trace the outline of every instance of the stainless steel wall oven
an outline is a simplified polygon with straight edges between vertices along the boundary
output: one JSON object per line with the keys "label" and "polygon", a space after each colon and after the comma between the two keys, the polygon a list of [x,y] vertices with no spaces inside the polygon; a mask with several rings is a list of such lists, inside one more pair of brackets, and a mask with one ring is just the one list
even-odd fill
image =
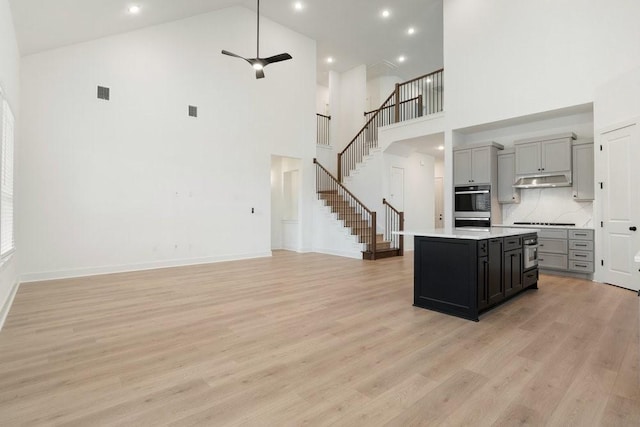
{"label": "stainless steel wall oven", "polygon": [[455,227],[467,227],[486,228],[491,226],[491,185],[478,185],[476,186],[461,186],[455,187],[455,212],[454,217]]}

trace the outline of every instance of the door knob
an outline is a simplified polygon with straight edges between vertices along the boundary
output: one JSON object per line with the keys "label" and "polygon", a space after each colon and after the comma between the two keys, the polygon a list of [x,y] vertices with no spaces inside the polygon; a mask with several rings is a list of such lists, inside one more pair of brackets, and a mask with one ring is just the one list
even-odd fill
{"label": "door knob", "polygon": [[631,226],[633,227],[629,227],[630,232],[631,231],[635,231],[634,232],[638,229],[637,228],[636,226]]}

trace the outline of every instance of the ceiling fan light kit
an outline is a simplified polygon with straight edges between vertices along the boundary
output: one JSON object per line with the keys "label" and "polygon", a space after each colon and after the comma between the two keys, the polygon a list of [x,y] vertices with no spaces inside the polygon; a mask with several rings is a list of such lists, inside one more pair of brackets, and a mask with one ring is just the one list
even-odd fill
{"label": "ceiling fan light kit", "polygon": [[222,50],[222,54],[242,59],[248,62],[256,71],[256,79],[260,79],[265,77],[264,71],[264,67],[270,64],[292,59],[291,55],[287,53],[280,54],[265,58],[260,58],[259,50],[260,32],[260,0],[257,0],[257,50],[255,58],[245,58],[226,50]]}

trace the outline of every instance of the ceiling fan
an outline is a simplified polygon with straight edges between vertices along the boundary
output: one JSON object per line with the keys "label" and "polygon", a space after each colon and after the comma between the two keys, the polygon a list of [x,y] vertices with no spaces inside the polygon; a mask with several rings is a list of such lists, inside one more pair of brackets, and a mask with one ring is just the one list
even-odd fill
{"label": "ceiling fan", "polygon": [[256,71],[256,79],[260,79],[265,77],[264,71],[264,67],[270,64],[287,60],[292,59],[291,55],[287,53],[284,53],[265,58],[260,58],[259,52],[260,24],[260,15],[259,11],[260,7],[260,0],[257,0],[257,49],[256,58],[245,58],[241,56],[225,50],[222,50],[222,54],[242,59],[248,62]]}

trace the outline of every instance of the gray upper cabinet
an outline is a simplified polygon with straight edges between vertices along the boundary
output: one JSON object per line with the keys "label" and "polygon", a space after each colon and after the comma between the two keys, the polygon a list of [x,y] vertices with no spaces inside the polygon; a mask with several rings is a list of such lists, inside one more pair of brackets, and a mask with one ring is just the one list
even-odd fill
{"label": "gray upper cabinet", "polygon": [[491,159],[492,151],[490,146],[476,148],[462,149],[454,151],[454,185],[487,184],[491,184]]}
{"label": "gray upper cabinet", "polygon": [[499,203],[520,203],[520,194],[519,189],[514,188],[513,185],[515,181],[515,152],[512,150],[506,150],[502,152],[499,152],[497,158],[498,176],[497,195]]}
{"label": "gray upper cabinet", "polygon": [[516,163],[515,167],[518,175],[529,174],[535,174],[539,172],[541,168],[541,149],[539,141],[517,145],[516,148]]}
{"label": "gray upper cabinet", "polygon": [[579,201],[589,201],[594,200],[594,152],[593,143],[575,143],[573,147],[573,199]]}
{"label": "gray upper cabinet", "polygon": [[515,162],[516,175],[541,175],[564,174],[571,178],[572,146],[572,140],[576,138],[574,134],[564,134],[541,138],[516,141],[515,146]]}

